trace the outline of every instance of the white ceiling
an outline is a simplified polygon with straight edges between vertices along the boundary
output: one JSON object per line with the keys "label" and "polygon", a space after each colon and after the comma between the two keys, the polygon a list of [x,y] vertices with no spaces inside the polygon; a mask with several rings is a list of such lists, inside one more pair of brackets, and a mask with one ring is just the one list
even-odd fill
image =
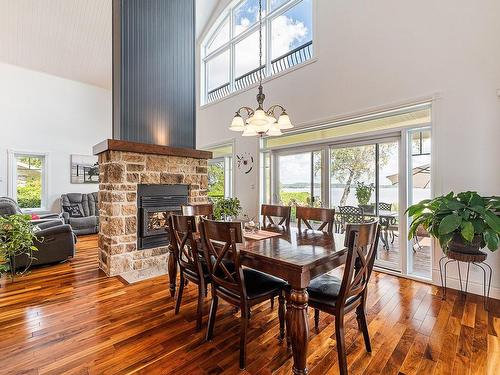
{"label": "white ceiling", "polygon": [[[0,62],[11,64],[108,89],[112,88],[112,0],[0,0]],[[220,0],[196,0],[196,37],[201,34]]]}
{"label": "white ceiling", "polygon": [[30,69],[86,83],[111,90],[112,74],[112,39],[111,32],[112,0],[0,0],[0,61]]}

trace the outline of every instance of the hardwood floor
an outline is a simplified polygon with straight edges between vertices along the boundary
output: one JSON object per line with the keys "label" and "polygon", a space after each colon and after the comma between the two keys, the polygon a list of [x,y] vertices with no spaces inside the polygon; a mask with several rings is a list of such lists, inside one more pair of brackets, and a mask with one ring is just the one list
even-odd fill
{"label": "hardwood floor", "polygon": [[[232,307],[221,302],[212,342],[203,341],[208,317],[204,315],[202,332],[195,332],[196,306],[196,285],[189,285],[185,290],[180,315],[174,316],[174,301],[169,294],[167,276],[125,286],[118,278],[108,278],[97,269],[97,241],[95,236],[79,238],[77,258],[64,264],[38,269],[13,284],[0,280],[0,374],[163,374],[238,373],[239,316]],[[450,291],[447,301],[442,301],[439,290],[433,286],[374,272],[369,290],[368,319],[373,351],[370,355],[365,352],[362,336],[357,327],[354,314],[350,315],[346,326],[347,357],[350,374],[497,374],[500,366],[500,302],[494,300],[488,312],[484,310],[481,299],[476,296],[462,296]],[[249,333],[247,374],[291,373],[291,355],[284,344],[278,344],[278,316],[276,303],[273,310],[268,301],[253,309]],[[313,330],[313,315],[310,311],[310,338],[308,364],[311,374],[338,373],[333,317],[322,314],[318,333]],[[209,303],[208,298],[204,309],[208,313]]]}

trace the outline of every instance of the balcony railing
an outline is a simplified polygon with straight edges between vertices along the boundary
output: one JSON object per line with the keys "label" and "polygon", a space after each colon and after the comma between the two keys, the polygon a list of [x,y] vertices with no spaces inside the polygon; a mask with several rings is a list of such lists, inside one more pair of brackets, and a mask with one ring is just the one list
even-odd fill
{"label": "balcony railing", "polygon": [[[280,72],[302,63],[312,58],[312,40],[271,61],[272,74],[276,74]],[[264,77],[267,69],[264,64],[260,69],[258,67],[247,73],[236,78],[234,84],[234,90],[237,91],[258,82],[259,78],[259,70],[261,70]],[[207,92],[207,102],[209,103],[222,98],[230,94],[231,91],[229,82]]]}

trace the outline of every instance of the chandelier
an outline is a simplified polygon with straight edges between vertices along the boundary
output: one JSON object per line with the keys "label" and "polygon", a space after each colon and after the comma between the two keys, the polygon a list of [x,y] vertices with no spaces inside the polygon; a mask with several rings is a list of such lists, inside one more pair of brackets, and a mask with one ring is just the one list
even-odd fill
{"label": "chandelier", "polygon": [[265,98],[263,91],[262,80],[262,27],[262,0],[259,0],[259,82],[258,93],[256,97],[258,106],[255,110],[247,106],[242,107],[237,110],[229,129],[233,131],[243,131],[242,136],[278,136],[282,135],[281,130],[294,128],[284,107],[278,104],[271,106],[268,110],[264,110],[263,105]]}

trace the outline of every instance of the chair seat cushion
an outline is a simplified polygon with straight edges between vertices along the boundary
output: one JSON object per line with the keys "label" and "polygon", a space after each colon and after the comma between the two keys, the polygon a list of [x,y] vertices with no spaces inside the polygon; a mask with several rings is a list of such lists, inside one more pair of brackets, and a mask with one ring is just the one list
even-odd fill
{"label": "chair seat cushion", "polygon": [[250,299],[254,299],[258,298],[274,293],[278,293],[286,284],[286,282],[280,279],[265,273],[251,269],[245,268],[243,271],[247,293],[247,297]]}
{"label": "chair seat cushion", "polygon": [[324,274],[312,280],[307,290],[309,294],[309,300],[312,302],[317,302],[323,304],[334,306],[339,294],[342,280],[334,276],[328,274]]}
{"label": "chair seat cushion", "polygon": [[91,217],[71,218],[69,220],[69,224],[75,229],[89,228],[98,226],[98,217],[94,216],[89,216]]}

